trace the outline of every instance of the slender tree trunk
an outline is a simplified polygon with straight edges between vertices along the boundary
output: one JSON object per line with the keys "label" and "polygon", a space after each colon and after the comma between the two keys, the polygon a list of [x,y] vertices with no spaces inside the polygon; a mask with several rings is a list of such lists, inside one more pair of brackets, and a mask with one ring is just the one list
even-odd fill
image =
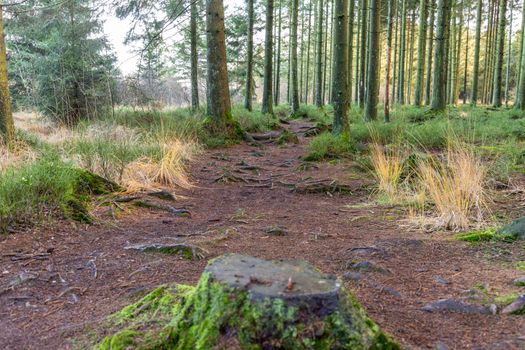
{"label": "slender tree trunk", "polygon": [[299,108],[299,89],[298,82],[297,47],[297,40],[298,12],[298,7],[299,3],[298,0],[292,0],[292,5],[291,28],[291,48],[292,62],[291,66],[292,70],[291,74],[292,86],[292,113],[294,114],[298,112]]}
{"label": "slender tree trunk", "polygon": [[472,88],[471,97],[471,105],[477,105],[478,95],[479,73],[480,51],[481,28],[482,20],[482,0],[478,0],[476,14],[476,27],[474,55],[473,72]]}
{"label": "slender tree trunk", "polygon": [[348,100],[350,106],[352,97],[352,83],[353,85],[352,76],[353,66],[354,42],[353,44],[354,37],[353,33],[354,27],[354,18],[355,0],[349,0],[349,12],[348,19],[349,17],[348,30],[349,31],[348,38],[349,45],[348,46],[348,68],[347,72],[348,80]]}
{"label": "slender tree trunk", "polygon": [[190,28],[191,54],[191,87],[192,109],[199,109],[199,100],[198,77],[198,63],[197,40],[197,5],[195,1],[192,1],[191,4]]}
{"label": "slender tree trunk", "polygon": [[427,70],[426,77],[425,100],[425,105],[430,105],[431,98],[432,70],[433,54],[434,34],[435,8],[435,0],[431,0],[430,7],[429,33],[428,40],[428,48],[426,70]]}
{"label": "slender tree trunk", "polygon": [[273,65],[272,61],[273,51],[273,37],[272,33],[273,23],[273,12],[274,0],[267,0],[266,13],[266,24],[265,47],[264,77],[263,90],[262,113],[266,113],[273,114],[272,89],[272,71]]}
{"label": "slender tree trunk", "polygon": [[410,39],[409,52],[408,73],[407,94],[407,104],[411,103],[412,94],[413,66],[414,58],[413,60],[414,52],[414,48],[415,26],[415,10],[412,10],[411,23]]}
{"label": "slender tree trunk", "polygon": [[224,24],[224,9],[222,0],[207,0],[207,22],[207,57],[208,65],[207,80],[208,98],[207,113],[211,116],[216,124],[224,124],[231,119],[231,107],[228,77]]}
{"label": "slender tree trunk", "polygon": [[405,104],[405,59],[406,51],[405,53],[406,41],[406,21],[407,13],[406,6],[407,0],[402,0],[402,7],[401,16],[402,18],[401,23],[401,27],[399,51],[399,56],[398,79],[398,91],[397,102],[401,104]]}
{"label": "slender tree trunk", "polygon": [[393,102],[396,100],[397,72],[397,68],[398,46],[398,38],[399,20],[398,16],[399,10],[399,2],[400,1],[396,0],[395,11],[395,24],[394,37],[393,66],[392,64],[393,77],[391,87],[392,85],[390,101]]}
{"label": "slender tree trunk", "polygon": [[508,44],[507,59],[506,68],[505,91],[505,106],[508,107],[509,99],[510,74],[510,70],[512,50],[512,37],[513,15],[513,11],[514,7],[513,5],[513,1],[511,0],[510,3],[510,14],[509,33]]}
{"label": "slender tree trunk", "polygon": [[275,79],[274,105],[279,105],[280,99],[280,81],[281,59],[281,50],[282,18],[282,5],[281,0],[279,0],[278,19],[277,42],[276,66]]}
{"label": "slender tree trunk", "polygon": [[244,105],[247,110],[252,111],[253,87],[254,86],[253,79],[253,46],[254,24],[254,0],[247,0],[248,14],[248,22],[247,45],[247,62],[246,85],[246,89],[245,100]]}
{"label": "slender tree trunk", "polygon": [[306,65],[305,96],[305,103],[309,104],[308,103],[309,91],[310,82],[309,80],[310,66],[311,56],[310,58],[311,44],[311,26],[312,8],[312,4],[314,0],[310,0],[309,2],[308,27],[308,32],[307,53]]}
{"label": "slender tree trunk", "polygon": [[[304,93],[303,89],[304,83],[304,68],[305,44],[304,37],[305,15],[305,11],[301,11],[301,27],[300,31],[301,39],[300,50],[300,55],[299,59],[300,63],[299,86],[299,92],[300,96],[299,97],[300,103],[304,103]],[[291,80],[291,43],[290,45],[290,51],[289,58],[290,56],[289,75]],[[291,94],[291,89],[289,89],[289,93]],[[291,97],[290,97],[289,100],[291,104]],[[289,85],[291,87],[291,81]],[[291,1],[293,4],[293,0]]]}
{"label": "slender tree trunk", "polygon": [[422,103],[425,67],[426,41],[427,37],[426,36],[427,29],[426,25],[427,15],[427,0],[420,0],[419,25],[418,53],[417,67],[416,78],[415,97],[414,104],[419,107]]}
{"label": "slender tree trunk", "polygon": [[[516,80],[517,82],[517,89],[516,87],[517,95],[521,88],[521,77],[523,58],[524,54],[525,42],[525,2],[523,2],[522,13],[522,21],[521,32],[520,49],[520,53],[519,58],[520,56],[518,71]],[[519,102],[517,97],[516,100],[515,104]]]}
{"label": "slender tree trunk", "polygon": [[366,68],[367,70],[366,61],[367,39],[367,26],[368,23],[367,18],[367,14],[368,0],[361,0],[361,30],[360,53],[360,65],[359,88],[359,104],[360,108],[364,108],[365,100],[365,86]]}
{"label": "slender tree trunk", "polygon": [[322,59],[323,47],[323,19],[324,15],[323,13],[324,9],[323,0],[319,0],[318,4],[317,25],[317,53],[316,88],[316,104],[318,108],[323,108],[323,63]]}
{"label": "slender tree trunk", "polygon": [[335,8],[333,9],[334,37],[334,52],[333,57],[334,75],[332,81],[332,99],[334,106],[334,115],[333,134],[338,135],[348,131],[348,75],[348,10],[348,0],[335,0]]}
{"label": "slender tree trunk", "polygon": [[332,24],[329,5],[331,0],[325,0],[325,8],[326,20],[327,26],[325,31],[324,46],[324,59],[323,70],[322,93],[322,103],[324,106],[326,99],[326,86],[328,67],[329,66],[328,53],[329,48],[328,45],[328,33],[331,29],[329,31],[328,23]]}
{"label": "slender tree trunk", "polygon": [[357,25],[356,48],[356,60],[354,80],[354,91],[355,89],[354,98],[354,102],[357,103],[359,102],[359,90],[360,82],[359,78],[360,68],[360,62],[361,58],[360,51],[361,24],[360,20],[362,20],[360,15],[362,12],[361,8],[362,2],[361,0],[355,0],[358,1],[358,11],[357,13],[358,17]]}
{"label": "slender tree trunk", "polygon": [[468,57],[469,49],[469,35],[470,15],[471,15],[470,10],[470,6],[467,12],[468,19],[467,17],[466,36],[465,55],[464,70],[463,91],[463,104],[467,104],[467,90],[468,70],[468,63],[469,55]]}
{"label": "slender tree trunk", "polygon": [[495,107],[500,107],[502,103],[502,97],[501,93],[502,89],[502,78],[503,62],[504,48],[505,36],[506,18],[506,14],[507,0],[500,0],[499,19],[497,34],[497,46],[496,57],[493,86],[492,105]]}
{"label": "slender tree trunk", "polygon": [[433,81],[433,86],[431,106],[431,110],[442,110],[446,108],[446,86],[447,68],[446,57],[448,53],[447,46],[448,36],[450,0],[438,0],[438,7],[437,30],[435,40],[434,62]]}
{"label": "slender tree trunk", "polygon": [[370,14],[369,37],[369,47],[368,51],[369,55],[368,62],[367,87],[366,89],[367,93],[365,113],[365,120],[371,121],[377,119],[377,109],[379,90],[378,92],[379,82],[379,69],[380,47],[380,38],[381,24],[380,20],[381,10],[381,0],[370,0]]}
{"label": "slender tree trunk", "polygon": [[4,33],[3,14],[3,6],[0,6],[0,140],[10,148],[15,139],[15,132],[14,123],[11,105],[11,99],[9,89],[7,65],[7,57]]}
{"label": "slender tree trunk", "polygon": [[[333,78],[333,57],[335,49],[334,47],[335,43],[334,38],[335,23],[334,12],[334,0],[330,0],[331,4],[330,14],[331,22],[331,28],[330,32],[331,36],[330,38],[331,42],[328,62],[328,66],[327,74],[325,78],[327,80],[328,96],[328,100],[330,104],[333,102],[332,95],[332,86],[331,82]],[[348,42],[346,46],[348,48]],[[345,17],[348,18],[348,15]],[[345,25],[348,27],[348,24]],[[348,39],[348,33],[347,36]],[[328,43],[328,38],[327,41]]]}
{"label": "slender tree trunk", "polygon": [[[519,85],[519,89],[517,94],[515,108],[525,110],[525,73],[524,75],[525,69],[525,57],[523,57],[525,54],[525,34],[522,30],[521,41],[521,48],[520,53],[521,51],[520,64]],[[522,11],[522,22],[525,23],[525,2],[524,0]]]}
{"label": "slender tree trunk", "polygon": [[385,123],[390,122],[390,96],[389,92],[391,80],[390,78],[391,62],[392,41],[393,21],[393,11],[394,1],[390,0],[388,3],[387,26],[387,45],[386,60],[385,83],[385,87],[384,110],[384,119]]}

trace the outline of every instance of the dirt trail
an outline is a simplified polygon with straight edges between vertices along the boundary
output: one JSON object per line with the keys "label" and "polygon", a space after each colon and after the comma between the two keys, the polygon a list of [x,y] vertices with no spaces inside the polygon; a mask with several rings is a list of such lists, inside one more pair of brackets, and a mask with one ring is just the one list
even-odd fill
{"label": "dirt trail", "polygon": [[[507,349],[520,348],[519,337],[525,336],[525,317],[423,312],[420,308],[427,303],[444,298],[462,298],[467,290],[479,284],[488,283],[491,291],[517,290],[509,286],[509,281],[520,275],[494,254],[488,260],[485,248],[449,240],[446,234],[432,235],[402,228],[402,208],[369,206],[371,180],[369,175],[355,172],[349,159],[336,164],[320,163],[312,168],[305,166],[300,159],[305,153],[308,140],[301,138],[298,145],[252,147],[244,144],[226,149],[209,151],[193,164],[191,173],[196,187],[177,193],[181,196],[172,205],[189,209],[192,217],[175,217],[165,211],[134,209],[117,219],[87,227],[67,223],[48,225],[0,238],[0,285],[5,285],[24,270],[23,279],[29,279],[0,294],[0,349],[67,349],[75,347],[74,339],[99,325],[106,315],[117,310],[154,286],[165,283],[196,283],[208,259],[231,251],[271,259],[305,259],[327,272],[346,277],[346,286],[353,291],[375,321],[408,348],[434,348],[439,341],[450,349],[469,349],[476,346]],[[206,260],[192,261],[175,256],[135,252],[122,249],[127,245],[149,242],[173,243],[180,241],[196,244],[210,252]],[[303,185],[325,179],[349,185],[353,193],[302,193],[308,189]],[[372,270],[358,274],[350,268],[354,262],[373,263]],[[522,248],[510,252],[515,259],[525,260]],[[268,234],[278,225],[286,231],[284,235]],[[309,125],[294,122],[289,128],[296,131]]]}

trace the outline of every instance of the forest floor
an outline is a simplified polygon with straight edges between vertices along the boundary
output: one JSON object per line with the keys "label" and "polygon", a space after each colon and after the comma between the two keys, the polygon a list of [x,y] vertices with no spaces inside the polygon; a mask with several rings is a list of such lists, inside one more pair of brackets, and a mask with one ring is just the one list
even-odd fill
{"label": "forest floor", "polygon": [[[525,347],[525,317],[519,316],[425,312],[420,309],[427,303],[446,298],[459,300],[477,288],[487,294],[500,295],[520,291],[509,282],[521,275],[512,262],[525,261],[525,251],[520,244],[496,243],[471,244],[451,239],[452,233],[429,233],[406,224],[404,207],[375,205],[371,192],[374,182],[371,175],[358,171],[349,160],[316,163],[314,167],[304,167],[301,158],[305,155],[308,139],[300,137],[299,144],[254,146],[243,144],[228,148],[208,151],[192,164],[190,171],[194,187],[188,190],[178,190],[174,207],[188,209],[192,216],[176,217],[165,211],[135,208],[129,204],[114,220],[107,206],[95,209],[100,221],[90,226],[69,223],[49,223],[0,238],[0,285],[5,285],[18,276],[18,282],[0,293],[0,349],[66,349],[82,347],[76,340],[97,329],[107,316],[133,301],[144,292],[164,283],[195,284],[209,259],[227,253],[235,252],[270,259],[304,259],[324,271],[341,277],[376,322],[407,348],[421,349],[441,347],[452,349],[515,349]],[[207,250],[206,259],[195,261],[172,255],[142,253],[123,249],[128,245],[144,243],[171,243],[181,241]],[[497,204],[501,210],[523,212],[524,193],[503,194]],[[308,185],[333,182],[348,185],[352,193],[308,193]],[[305,122],[293,122],[288,128],[298,132],[309,126]],[[352,264],[365,261],[369,271],[355,271]],[[286,231],[274,236],[270,231]]]}

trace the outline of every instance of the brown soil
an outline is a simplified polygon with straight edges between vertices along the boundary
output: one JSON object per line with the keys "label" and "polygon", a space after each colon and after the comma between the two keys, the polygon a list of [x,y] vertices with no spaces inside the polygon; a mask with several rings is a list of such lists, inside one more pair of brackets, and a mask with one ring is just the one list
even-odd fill
{"label": "brown soil", "polygon": [[[386,271],[363,272],[363,280],[345,282],[376,321],[407,348],[434,348],[439,341],[452,349],[468,349],[475,346],[496,347],[495,343],[509,342],[505,349],[520,348],[516,340],[525,335],[525,316],[469,315],[449,313],[428,313],[420,310],[426,303],[444,298],[461,299],[470,288],[486,283],[491,293],[505,294],[520,291],[509,283],[521,274],[510,262],[525,260],[523,244],[491,243],[476,245],[450,240],[450,233],[427,233],[404,226],[404,209],[399,207],[371,205],[371,175],[358,171],[351,160],[319,163],[313,168],[302,166],[301,157],[306,153],[307,139],[301,138],[300,143],[282,146],[268,145],[260,148],[242,144],[226,149],[209,151],[193,164],[191,172],[195,187],[190,190],[176,190],[180,196],[173,205],[190,209],[192,217],[175,217],[165,211],[137,209],[128,204],[116,220],[108,218],[91,227],[66,222],[42,225],[0,239],[0,286],[6,284],[23,271],[31,272],[34,279],[0,293],[0,349],[69,349],[79,345],[75,340],[96,328],[106,316],[134,300],[142,293],[164,283],[196,283],[208,259],[230,251],[270,259],[305,259],[324,271],[341,276],[350,270],[351,262],[371,261]],[[192,261],[175,256],[135,252],[122,249],[127,245],[148,242],[172,243],[182,241],[198,245],[210,252],[206,260]],[[336,180],[352,187],[353,194],[304,193],[290,189],[290,184],[321,179]],[[521,207],[520,194],[505,197],[499,208]],[[283,225],[289,233],[283,236],[269,235],[266,229]],[[351,248],[372,246],[379,250],[357,251]],[[436,282],[436,275],[450,281],[447,285]],[[306,125],[294,122],[290,127],[296,130]],[[214,181],[220,178],[224,180],[237,178],[238,182]],[[96,210],[102,218],[108,209]]]}

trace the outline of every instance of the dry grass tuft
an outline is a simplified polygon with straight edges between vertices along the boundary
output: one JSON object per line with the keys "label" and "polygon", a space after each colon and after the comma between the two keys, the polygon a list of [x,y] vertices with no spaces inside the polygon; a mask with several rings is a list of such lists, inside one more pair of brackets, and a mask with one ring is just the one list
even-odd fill
{"label": "dry grass tuft", "polygon": [[399,147],[387,148],[374,141],[370,147],[370,153],[373,170],[373,173],[378,182],[379,187],[379,191],[387,196],[389,202],[394,202],[398,201],[401,195],[399,188],[399,186],[403,169],[403,158]]}
{"label": "dry grass tuft", "polygon": [[486,191],[487,168],[483,163],[480,157],[466,146],[457,143],[449,145],[446,153],[440,157],[434,155],[428,160],[420,163],[418,169],[419,199],[420,203],[429,202],[434,206],[434,214],[431,218],[426,216],[421,211],[419,215],[414,215],[419,222],[432,229],[463,230],[471,227],[473,223],[481,223],[486,215],[488,198]]}

